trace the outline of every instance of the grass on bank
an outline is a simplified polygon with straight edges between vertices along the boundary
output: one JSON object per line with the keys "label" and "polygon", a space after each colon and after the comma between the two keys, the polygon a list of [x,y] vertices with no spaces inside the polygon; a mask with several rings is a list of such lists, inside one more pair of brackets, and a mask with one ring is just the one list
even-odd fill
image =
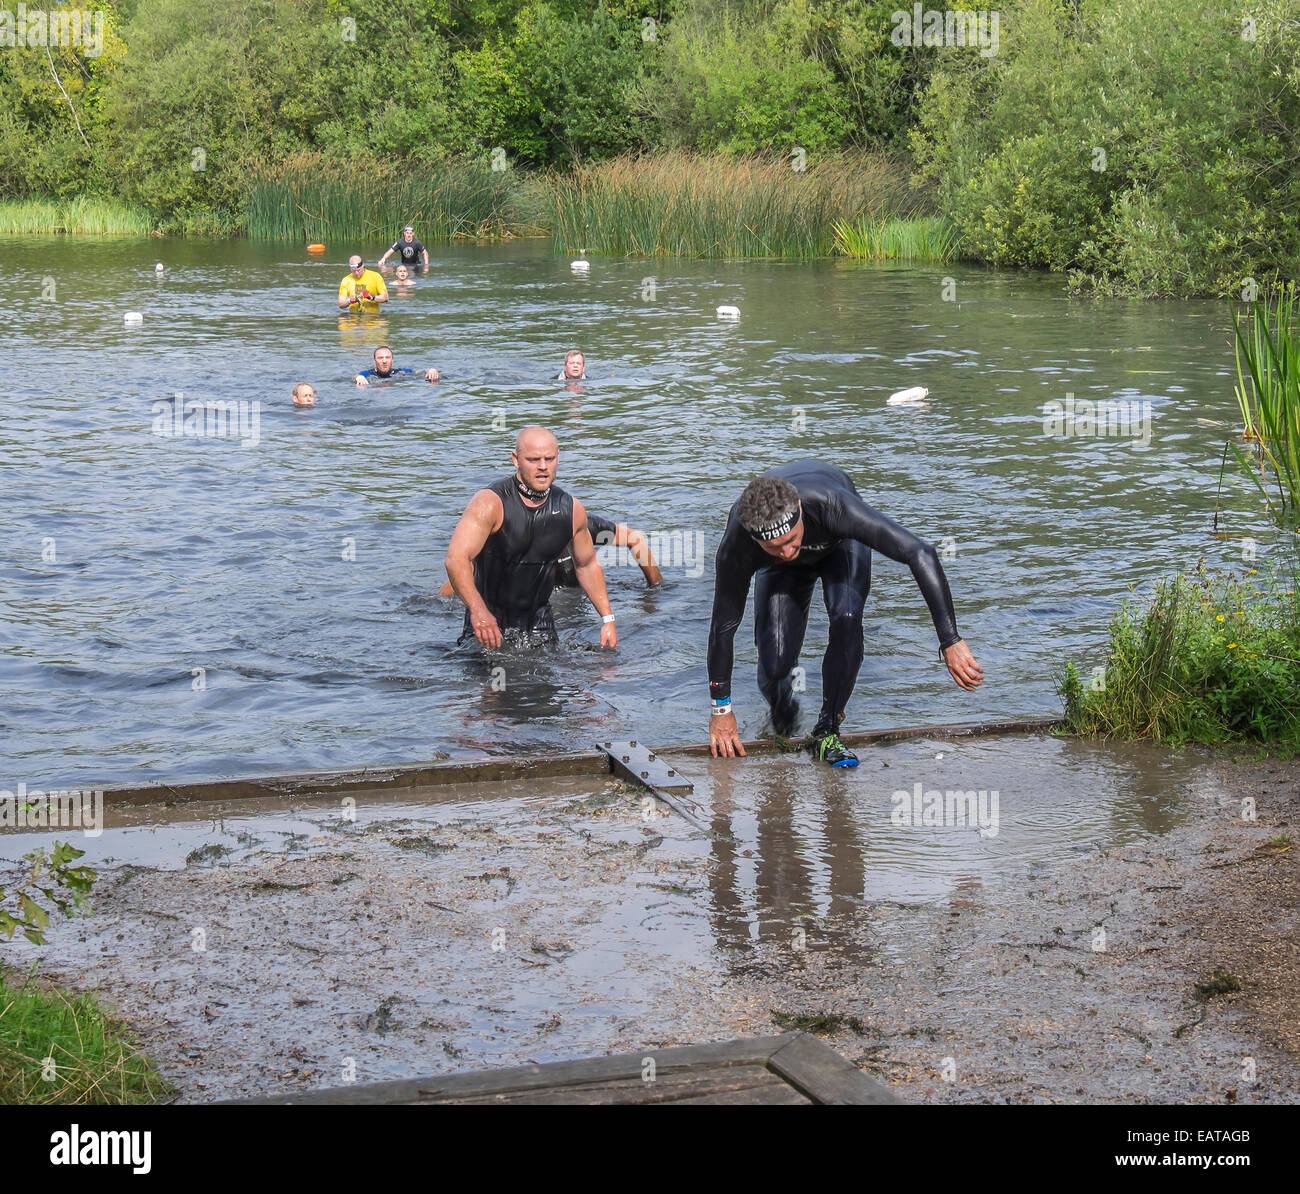
{"label": "grass on bank", "polygon": [[0,201],[0,235],[40,235],[63,234],[119,236],[147,236],[154,230],[155,222],[148,212],[128,207],[117,200],[82,196],[63,199],[42,198]]}
{"label": "grass on bank", "polygon": [[1065,722],[1069,731],[1086,736],[1148,740],[1168,744],[1254,741],[1290,752],[1300,751],[1300,601],[1295,580],[1265,582],[1257,571],[1240,576],[1204,570],[1159,583],[1149,605],[1140,609],[1126,601],[1109,626],[1109,651],[1104,670],[1086,679],[1069,663],[1058,683],[1065,703]]}
{"label": "grass on bank", "polygon": [[171,1089],[151,1062],[134,1050],[122,1024],[103,1011],[89,994],[72,996],[56,988],[50,990],[0,966],[0,1105],[43,1105],[155,1103],[171,1096]]}
{"label": "grass on bank", "polygon": [[863,218],[855,223],[837,221],[834,226],[836,251],[845,256],[876,261],[893,260],[947,263],[958,255],[959,237],[955,228],[940,216],[922,216],[909,219],[897,218],[875,219]]}
{"label": "grass on bank", "polygon": [[627,156],[549,176],[545,183],[555,244],[562,251],[624,256],[743,257],[812,258],[829,256],[836,248],[835,223],[915,216],[923,210],[926,198],[910,186],[909,171],[895,158],[884,155],[831,155],[808,163],[805,170],[794,170],[791,160],[696,155],[678,152],[635,157]]}
{"label": "grass on bank", "polygon": [[466,238],[491,238],[545,232],[531,223],[526,203],[527,191],[511,169],[494,171],[486,161],[451,160],[432,166],[333,161],[316,154],[303,154],[266,169],[251,182],[244,226],[251,239],[315,243],[390,241],[405,224],[412,223],[421,242],[437,243]]}
{"label": "grass on bank", "polygon": [[[1244,448],[1234,443],[1232,448],[1239,462],[1259,487],[1276,521],[1283,527],[1294,526],[1300,513],[1300,311],[1294,283],[1288,283],[1269,301],[1255,303],[1246,329],[1239,315],[1234,315],[1237,380],[1235,391],[1243,422]],[[1275,506],[1270,492],[1275,485],[1278,494]]]}

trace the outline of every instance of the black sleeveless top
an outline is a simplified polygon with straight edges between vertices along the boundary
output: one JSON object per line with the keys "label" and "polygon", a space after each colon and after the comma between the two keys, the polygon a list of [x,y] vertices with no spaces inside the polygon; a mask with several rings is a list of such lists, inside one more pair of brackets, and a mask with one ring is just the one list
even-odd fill
{"label": "black sleeveless top", "polygon": [[[597,548],[614,544],[617,527],[616,523],[588,510],[587,515],[588,529]],[[557,562],[554,582],[556,587],[569,588],[579,587],[572,551],[572,543]]]}
{"label": "black sleeveless top", "polygon": [[[557,560],[568,551],[573,533],[573,498],[569,494],[553,484],[544,503],[535,509],[524,505],[513,474],[487,487],[501,499],[504,512],[502,527],[491,535],[474,561],[474,582],[483,600],[503,631],[510,628],[531,632],[538,630],[554,633],[548,602],[554,585]],[[465,617],[465,632],[473,634],[468,608]]]}

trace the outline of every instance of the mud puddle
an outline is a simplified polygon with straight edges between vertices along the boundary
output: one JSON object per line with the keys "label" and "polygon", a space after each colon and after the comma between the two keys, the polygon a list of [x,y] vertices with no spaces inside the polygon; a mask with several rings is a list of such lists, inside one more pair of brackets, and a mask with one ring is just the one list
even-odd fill
{"label": "mud puddle", "polygon": [[[1203,1009],[1187,1000],[1171,962],[1188,930],[1178,902],[1202,898],[1212,883],[1183,857],[1227,832],[1259,839],[1269,821],[1242,826],[1237,778],[1199,756],[1087,746],[1043,735],[912,741],[864,749],[857,771],[820,770],[798,755],[721,762],[680,755],[670,761],[693,779],[710,834],[647,808],[640,790],[592,776],[353,797],[111,808],[101,837],[76,839],[100,874],[91,917],[54,925],[45,951],[17,943],[2,950],[116,1006],[188,1102],[710,1041],[806,1027],[911,1099],[1193,1099],[1220,1089],[1243,1055],[1242,1023],[1218,1012],[1173,1035]],[[1275,1060],[1236,1099],[1276,1097],[1287,1063]],[[4,834],[0,857],[9,860],[54,835]]]}

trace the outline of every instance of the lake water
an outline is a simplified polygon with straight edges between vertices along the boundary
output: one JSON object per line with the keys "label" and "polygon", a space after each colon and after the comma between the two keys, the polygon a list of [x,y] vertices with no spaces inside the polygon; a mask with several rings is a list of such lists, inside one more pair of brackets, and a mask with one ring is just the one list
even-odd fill
{"label": "lake water", "polygon": [[[1198,561],[1242,566],[1242,538],[1265,530],[1245,483],[1230,476],[1216,497],[1226,432],[1197,419],[1236,425],[1230,309],[1224,304],[1072,300],[1059,279],[962,267],[882,268],[858,264],[597,260],[580,276],[544,242],[434,248],[432,272],[376,316],[338,316],[333,300],[351,245],[313,260],[299,247],[175,240],[123,241],[46,238],[0,242],[12,314],[0,351],[4,510],[0,528],[0,723],[4,755],[0,787],[72,785],[314,769],[577,746],[614,735],[670,745],[707,737],[706,654],[714,550],[731,504],[752,475],[787,460],[816,455],[848,470],[866,499],[942,549],[961,628],[987,675],[978,693],[960,692],[939,663],[931,621],[906,568],[878,557],[866,621],[867,655],[845,729],[1056,713],[1055,675],[1064,661],[1102,663],[1106,622],[1126,592]],[[590,508],[646,529],[669,551],[663,588],[647,592],[635,567],[613,561],[607,572],[621,640],[616,653],[598,649],[598,618],[579,593],[556,595],[559,649],[489,661],[475,644],[457,648],[461,607],[437,596],[449,534],[472,492],[507,473],[514,431],[531,422],[549,425],[561,440],[560,481]],[[179,392],[187,400],[248,402],[243,436],[167,436],[156,412]],[[1047,434],[1045,402],[1118,400],[1124,435]],[[357,389],[350,379],[380,342],[392,344],[399,365],[440,368],[445,378]],[[737,635],[736,706],[746,736],[763,728],[750,617]],[[818,703],[826,614],[816,600],[805,646],[807,730]],[[571,346],[586,351],[588,381],[572,392],[551,381]],[[889,393],[920,384],[932,392],[925,407],[886,407]],[[317,407],[295,411],[288,393],[300,379],[316,385]],[[717,320],[720,304],[740,307],[739,322]]]}

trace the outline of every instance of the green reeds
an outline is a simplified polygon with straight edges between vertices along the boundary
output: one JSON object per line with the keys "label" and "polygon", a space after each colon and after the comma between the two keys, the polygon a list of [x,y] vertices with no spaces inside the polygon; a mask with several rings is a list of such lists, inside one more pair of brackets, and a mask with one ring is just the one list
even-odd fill
{"label": "green reeds", "polygon": [[[1272,301],[1254,303],[1248,331],[1243,329],[1240,315],[1234,315],[1237,380],[1235,392],[1244,423],[1242,437],[1247,447],[1231,444],[1234,454],[1260,490],[1279,525],[1294,526],[1300,506],[1300,312],[1294,282],[1279,288]],[[1270,484],[1276,484],[1278,499],[1275,505],[1270,495]]]}
{"label": "green reeds", "polygon": [[0,201],[0,235],[39,235],[62,234],[123,236],[147,236],[156,224],[147,212],[128,207],[115,200],[92,197],[74,197],[63,199],[26,199]]}
{"label": "green reeds", "polygon": [[959,239],[957,230],[940,216],[922,216],[912,218],[860,219],[855,223],[840,220],[834,225],[836,251],[846,256],[878,261],[887,260],[919,261],[945,263],[957,256]]}
{"label": "green reeds", "polygon": [[739,158],[669,153],[637,157],[626,156],[546,178],[556,246],[564,251],[629,256],[752,257],[809,258],[828,256],[835,246],[835,222],[913,214],[923,206],[924,198],[910,187],[907,170],[885,155],[841,155],[810,162],[805,170],[795,171],[789,159]]}
{"label": "green reeds", "polygon": [[528,226],[516,200],[517,181],[512,170],[493,171],[487,162],[456,160],[432,165],[385,165],[370,161],[338,162],[313,154],[301,154],[269,168],[253,178],[246,206],[246,228],[249,238],[313,243],[390,241],[405,224],[414,223],[420,241],[433,244],[464,238],[494,238],[542,231]]}
{"label": "green reeds", "polygon": [[32,1104],[50,1105],[155,1103],[171,1095],[170,1089],[149,1060],[134,1051],[121,1026],[88,995],[73,995],[30,982],[14,981],[14,972],[0,971],[0,1102],[9,1105]]}

